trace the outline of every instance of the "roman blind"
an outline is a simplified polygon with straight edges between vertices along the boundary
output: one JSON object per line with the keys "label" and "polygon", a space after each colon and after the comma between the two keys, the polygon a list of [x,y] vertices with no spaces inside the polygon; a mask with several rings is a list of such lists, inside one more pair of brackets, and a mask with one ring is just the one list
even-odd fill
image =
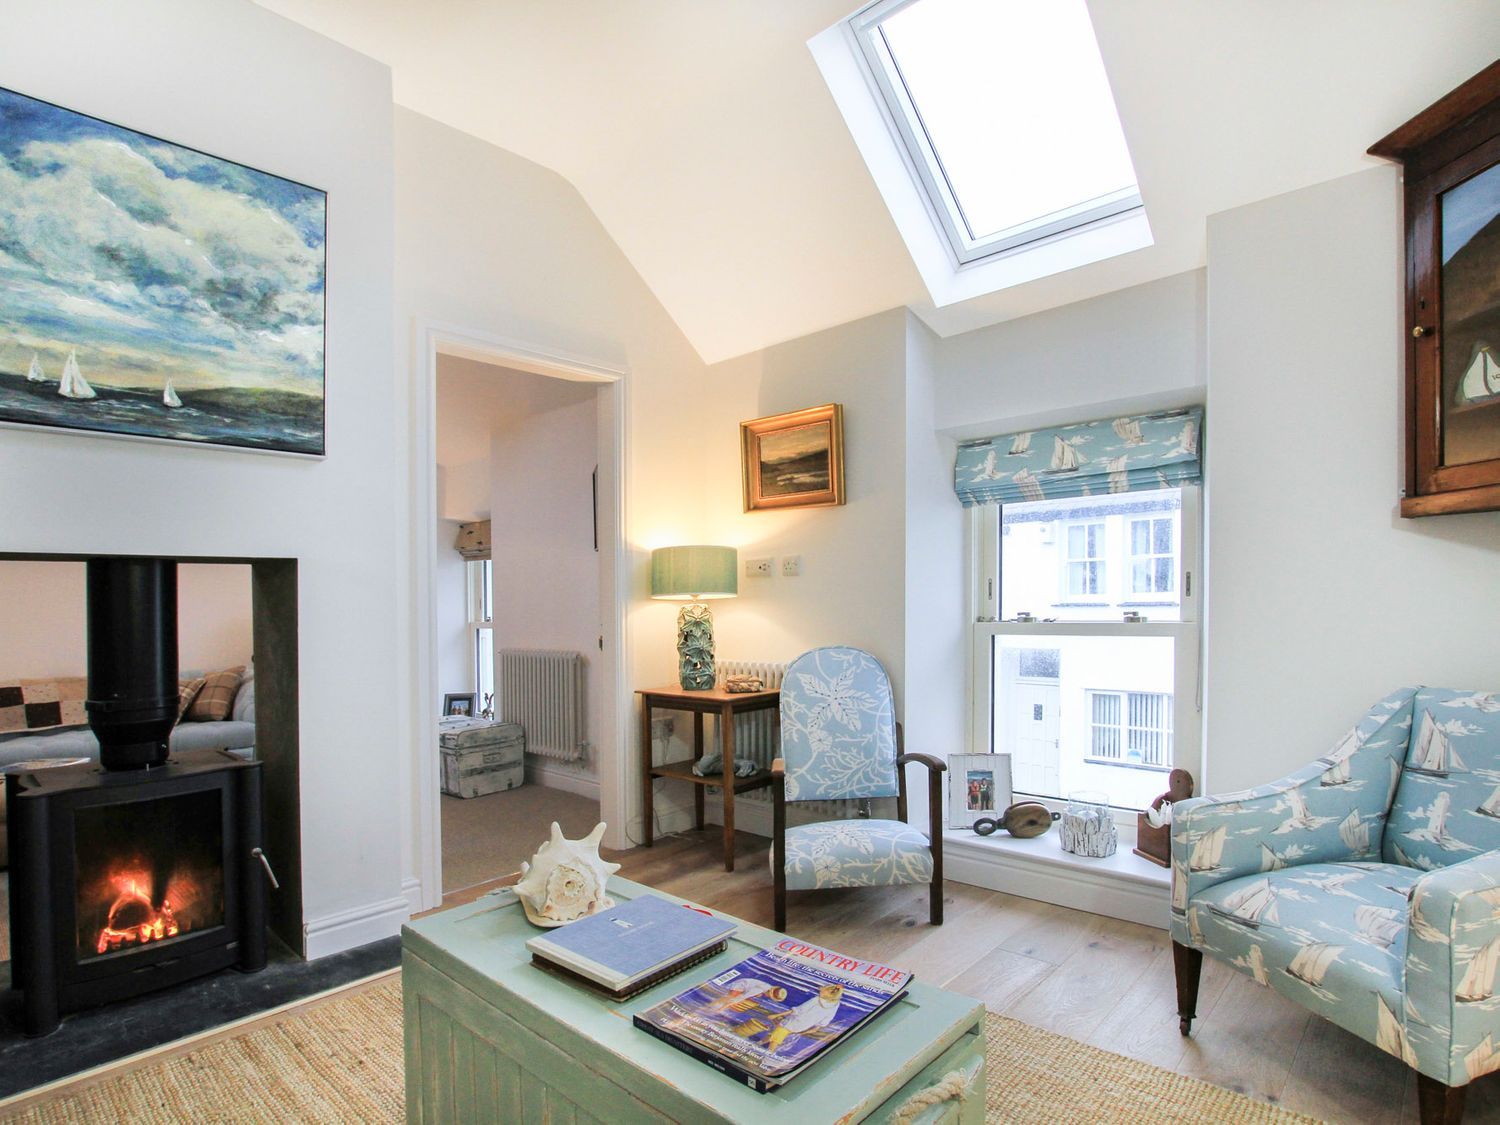
{"label": "roman blind", "polygon": [[1001,435],[964,443],[958,448],[954,474],[955,492],[966,507],[992,503],[1012,503],[1173,487],[1201,480],[1203,408],[1193,407],[1147,415],[1129,416]]}

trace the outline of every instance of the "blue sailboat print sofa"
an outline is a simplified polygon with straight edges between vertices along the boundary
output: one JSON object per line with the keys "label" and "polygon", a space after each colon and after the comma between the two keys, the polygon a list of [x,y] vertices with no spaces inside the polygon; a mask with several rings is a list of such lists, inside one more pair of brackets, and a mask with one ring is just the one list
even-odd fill
{"label": "blue sailboat print sofa", "polygon": [[1205,953],[1403,1060],[1417,1071],[1422,1122],[1457,1122],[1467,1084],[1500,1067],[1500,757],[1500,694],[1408,687],[1378,702],[1325,756],[1285,778],[1247,791],[1180,802],[1173,810],[1171,918],[1181,1029],[1187,1035],[1195,1012],[1198,976]]}

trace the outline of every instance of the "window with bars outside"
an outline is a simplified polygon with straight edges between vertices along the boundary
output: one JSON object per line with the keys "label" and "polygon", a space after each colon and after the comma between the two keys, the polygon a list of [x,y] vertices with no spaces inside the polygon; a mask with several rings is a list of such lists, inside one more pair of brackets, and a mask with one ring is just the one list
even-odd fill
{"label": "window with bars outside", "polygon": [[1172,767],[1172,696],[1165,693],[1090,691],[1091,727],[1090,760],[1165,771]]}

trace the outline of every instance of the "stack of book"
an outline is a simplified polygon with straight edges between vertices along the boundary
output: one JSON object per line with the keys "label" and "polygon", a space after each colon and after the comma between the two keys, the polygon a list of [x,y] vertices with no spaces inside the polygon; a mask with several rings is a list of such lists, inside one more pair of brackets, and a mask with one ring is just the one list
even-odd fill
{"label": "stack of book", "polygon": [[643,895],[536,937],[526,943],[534,965],[583,984],[615,1000],[625,1000],[723,951],[736,924],[690,907],[681,906],[655,895]]}
{"label": "stack of book", "polygon": [[788,937],[700,984],[633,1016],[636,1026],[761,1093],[770,1092],[801,1073],[833,1047],[889,1009],[905,995],[913,974],[878,963],[859,960]]}

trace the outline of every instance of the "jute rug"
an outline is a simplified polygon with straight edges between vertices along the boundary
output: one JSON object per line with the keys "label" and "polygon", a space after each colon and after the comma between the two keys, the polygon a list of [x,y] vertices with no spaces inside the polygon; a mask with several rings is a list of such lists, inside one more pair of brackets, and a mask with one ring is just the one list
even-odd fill
{"label": "jute rug", "polygon": [[[148,1064],[6,1119],[27,1125],[66,1122],[400,1122],[404,1115],[401,999],[398,980],[392,978],[299,1012],[274,1025],[259,1027],[179,1056]],[[1313,1120],[1212,1085],[1132,1060],[993,1014],[988,1017],[988,1121],[1056,1125],[1199,1123],[1278,1125]]]}

